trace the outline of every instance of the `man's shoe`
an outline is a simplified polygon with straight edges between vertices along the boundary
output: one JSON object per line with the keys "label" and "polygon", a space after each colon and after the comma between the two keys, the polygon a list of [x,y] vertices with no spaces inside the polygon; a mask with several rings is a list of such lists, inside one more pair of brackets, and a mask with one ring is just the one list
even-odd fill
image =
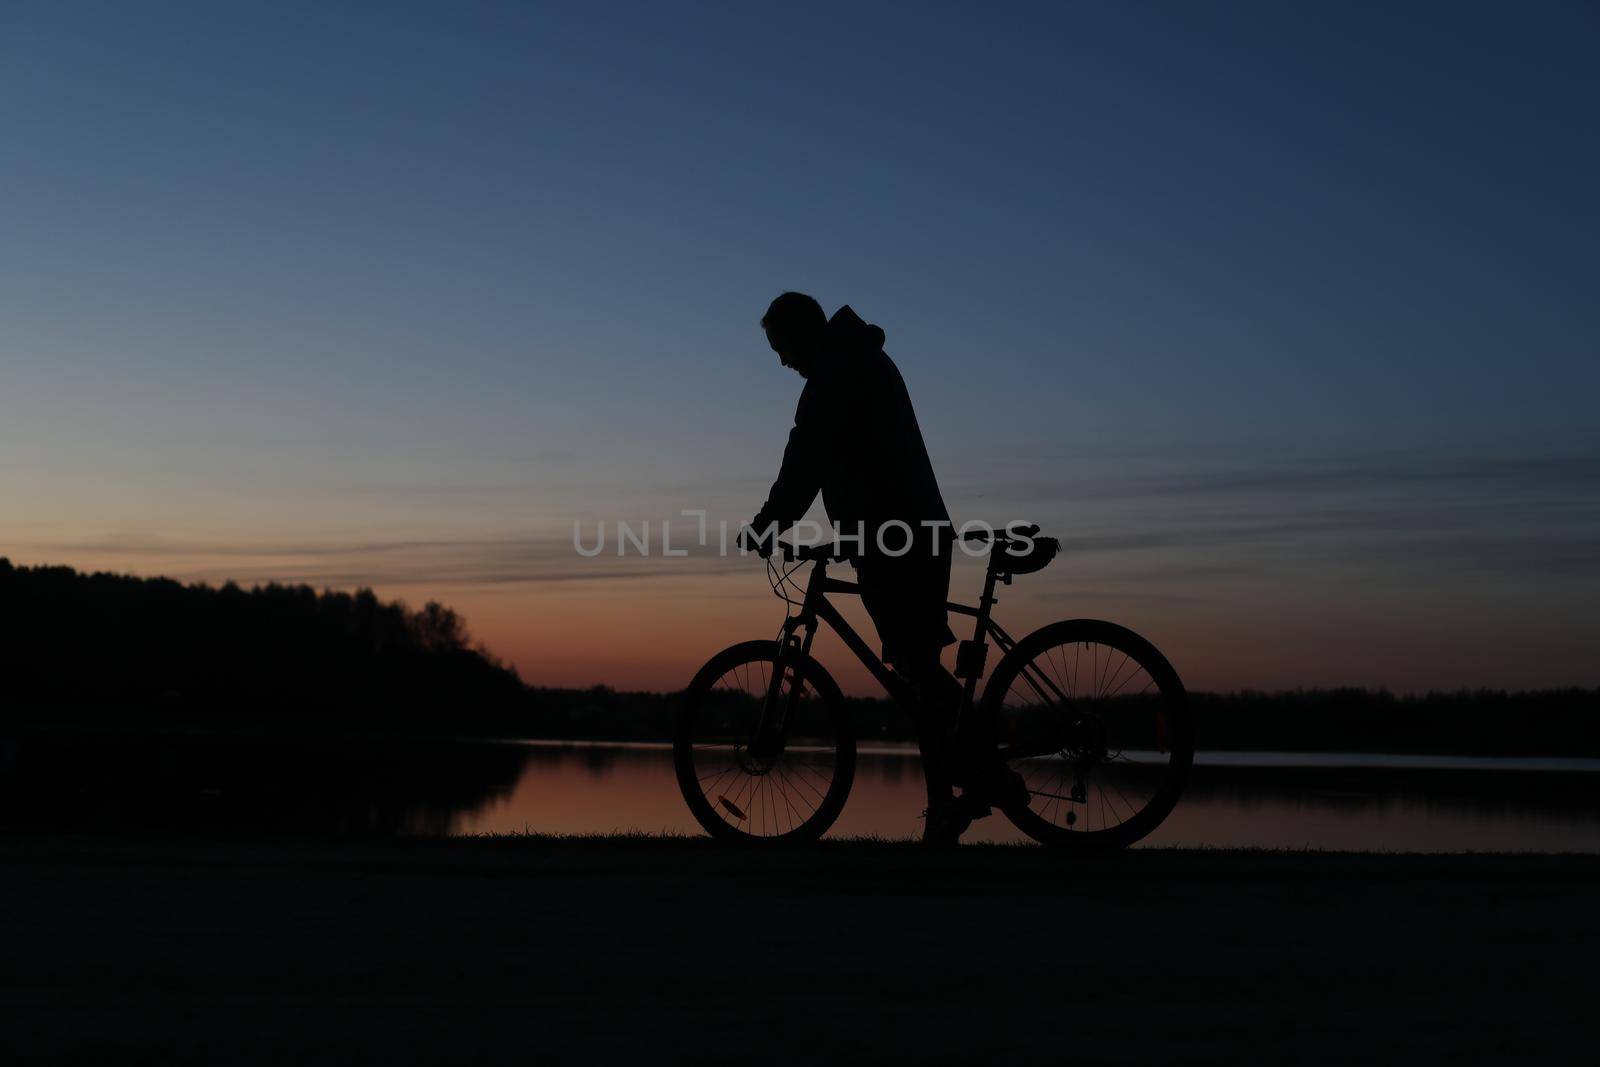
{"label": "man's shoe", "polygon": [[963,801],[954,798],[934,804],[923,812],[925,824],[921,844],[935,846],[951,846],[959,844],[960,837],[970,826],[972,820]]}

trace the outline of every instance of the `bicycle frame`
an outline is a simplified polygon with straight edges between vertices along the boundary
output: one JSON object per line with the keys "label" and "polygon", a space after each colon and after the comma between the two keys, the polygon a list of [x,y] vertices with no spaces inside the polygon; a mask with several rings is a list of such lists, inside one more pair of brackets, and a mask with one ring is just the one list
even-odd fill
{"label": "bicycle frame", "polygon": [[[773,715],[785,679],[792,680],[787,655],[792,649],[803,657],[809,655],[819,621],[831,627],[895,701],[910,709],[916,699],[907,680],[883,662],[827,598],[827,593],[860,594],[859,583],[827,577],[828,559],[816,559],[799,613],[786,619],[780,640],[784,646],[779,652],[752,747],[770,753],[769,744],[781,749],[790,708],[787,704]],[[975,619],[971,645],[975,647],[976,669],[961,670],[962,698],[951,728],[953,734],[973,706],[987,651],[986,639],[992,639],[1005,655],[1018,643],[992,617],[996,581],[1010,581],[996,570],[992,556],[977,607],[946,601],[947,611]],[[1029,666],[1022,676],[1042,699],[1066,702],[1066,697],[1052,681]],[[789,701],[798,700],[798,686],[789,685]]]}
{"label": "bicycle frame", "polygon": [[[831,577],[830,565],[846,561],[835,544],[777,544],[768,564],[772,590],[789,608],[776,639],[740,642],[715,655],[696,675],[688,689],[674,739],[674,761],[680,788],[701,825],[718,837],[818,837],[834,824],[853,780],[858,734],[838,687],[812,655],[817,631],[826,624],[894,700],[911,714],[919,749],[935,766],[934,789],[947,786],[974,818],[1000,808],[1023,832],[1046,844],[1122,846],[1141,838],[1170,813],[1193,761],[1193,734],[1181,683],[1159,651],[1127,628],[1096,619],[1061,619],[1016,639],[993,619],[997,586],[1042,569],[1060,552],[1058,540],[1038,537],[1037,527],[1019,527],[1015,535],[965,536],[963,542],[986,542],[990,549],[981,595],[973,605],[944,600],[945,613],[972,620],[971,636],[954,649],[954,677],[921,677],[934,663],[890,666],[845,617],[830,594],[875,595],[871,571],[859,581]],[[798,762],[842,770],[843,778],[820,775],[828,784],[797,828],[748,823],[750,814],[717,790],[729,773],[754,778],[781,772],[790,746]],[[1096,794],[1101,798],[1101,826],[1076,825]],[[718,749],[713,786],[707,788],[701,749]],[[1003,657],[985,670],[989,643],[999,644]],[[753,666],[762,689],[749,693],[746,665]],[[1121,692],[1142,670],[1148,678],[1139,689]],[[884,591],[893,597],[896,575],[890,570]],[[1128,786],[1142,789],[1131,802],[1123,792]],[[814,565],[808,577],[797,573],[806,562]]]}

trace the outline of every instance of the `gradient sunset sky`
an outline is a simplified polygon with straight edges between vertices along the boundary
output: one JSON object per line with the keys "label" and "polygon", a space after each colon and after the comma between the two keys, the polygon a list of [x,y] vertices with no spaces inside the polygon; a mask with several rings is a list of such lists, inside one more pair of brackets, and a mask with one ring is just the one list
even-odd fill
{"label": "gradient sunset sky", "polygon": [[[674,519],[686,508],[735,524],[754,512],[775,472],[801,382],[770,354],[756,323],[772,295],[797,288],[880,324],[908,384],[955,519],[1033,519],[1066,542],[1062,560],[1006,592],[999,616],[1015,632],[1059,616],[1111,617],[1155,640],[1194,689],[1346,684],[1402,689],[1600,685],[1600,300],[1595,299],[1600,236],[1600,10],[1589,4],[578,4],[60,3],[0,5],[0,556],[187,579],[303,582],[457,606],[480,639],[537,683],[676,688],[718,647],[776,631],[783,611],[748,558],[578,556],[572,525]],[[961,565],[952,595],[975,596],[976,564]],[[862,675],[825,647],[822,657],[862,692]]]}

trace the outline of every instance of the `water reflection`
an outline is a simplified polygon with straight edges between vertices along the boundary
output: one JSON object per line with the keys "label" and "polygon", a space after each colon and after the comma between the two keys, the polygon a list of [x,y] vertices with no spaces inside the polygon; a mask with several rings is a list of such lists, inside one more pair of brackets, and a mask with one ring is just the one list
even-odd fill
{"label": "water reflection", "polygon": [[247,830],[300,833],[379,834],[446,833],[466,811],[479,809],[509,795],[523,778],[530,754],[520,746],[463,743],[427,738],[237,736],[204,734],[110,734],[42,733],[0,738],[0,827],[34,830]]}
{"label": "water reflection", "polygon": [[[386,834],[699,832],[677,789],[669,748],[653,744],[495,743],[416,738],[57,734],[0,737],[0,829],[116,831],[150,829]],[[1177,809],[1146,845],[1445,851],[1600,851],[1600,763],[1571,761],[1553,766],[1535,761],[1432,761],[1430,766],[1405,766],[1380,757],[1313,757],[1307,766],[1283,766],[1283,758],[1257,753],[1222,757],[1228,764],[1200,766]],[[923,801],[920,766],[909,750],[872,747],[861,751],[854,788],[833,834],[914,838]],[[999,815],[974,824],[971,840],[1027,840]]]}
{"label": "water reflection", "polygon": [[[1600,765],[1568,764],[1567,772],[1498,768],[1492,760],[1430,766],[1384,766],[1384,761],[1345,757],[1321,766],[1273,766],[1263,754],[1251,754],[1250,766],[1199,766],[1178,810],[1144,843],[1154,845],[1441,851],[1600,851]],[[548,833],[699,832],[679,794],[668,748],[655,745],[571,745],[530,743],[528,766],[512,791],[459,814],[450,827],[457,834],[531,830]],[[854,788],[832,835],[916,836],[923,802],[920,768],[911,752],[870,748],[861,754]],[[975,823],[970,840],[1005,841],[1028,840],[1000,816]]]}

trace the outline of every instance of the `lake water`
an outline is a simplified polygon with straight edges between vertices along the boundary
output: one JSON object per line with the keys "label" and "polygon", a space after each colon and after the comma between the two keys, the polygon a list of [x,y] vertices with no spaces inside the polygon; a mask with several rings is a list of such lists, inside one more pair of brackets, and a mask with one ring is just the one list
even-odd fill
{"label": "lake water", "polygon": [[[0,739],[0,826],[37,831],[137,832],[144,829],[379,835],[406,834],[700,832],[680,795],[667,745],[536,742],[465,742],[419,737],[196,733],[50,733]],[[1204,752],[1178,808],[1144,845],[1420,851],[1564,851],[1600,853],[1600,760],[1513,760],[1325,754]],[[831,834],[910,838],[920,834],[924,795],[919,758],[911,747],[863,746],[852,794]],[[1026,841],[1000,814],[975,823],[969,841]]]}
{"label": "lake water", "polygon": [[[1144,845],[1420,851],[1600,851],[1600,760],[1506,760],[1349,754],[1205,753],[1199,757],[1191,785],[1173,813]],[[460,834],[519,832],[586,834],[622,831],[700,833],[678,790],[669,745],[527,742],[528,760],[513,786],[452,816],[447,829]],[[913,749],[863,747],[850,799],[830,835],[917,836],[925,801],[920,764]],[[968,841],[1027,841],[999,814],[973,824]]]}

